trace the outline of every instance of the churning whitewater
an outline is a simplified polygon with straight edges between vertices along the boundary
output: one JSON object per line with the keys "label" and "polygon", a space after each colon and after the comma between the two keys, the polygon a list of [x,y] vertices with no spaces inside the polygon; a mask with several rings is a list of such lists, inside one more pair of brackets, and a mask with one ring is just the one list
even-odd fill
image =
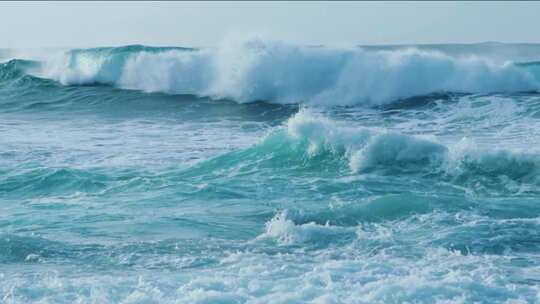
{"label": "churning whitewater", "polygon": [[0,50],[0,303],[527,303],[540,303],[540,117],[540,44],[497,44],[347,47],[303,46],[255,39],[229,42],[213,48],[131,46],[84,49]]}

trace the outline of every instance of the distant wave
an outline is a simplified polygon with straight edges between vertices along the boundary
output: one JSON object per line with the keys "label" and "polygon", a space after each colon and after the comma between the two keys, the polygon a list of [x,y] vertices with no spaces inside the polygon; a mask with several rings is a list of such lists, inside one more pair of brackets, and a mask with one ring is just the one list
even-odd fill
{"label": "distant wave", "polygon": [[396,100],[442,92],[481,93],[535,91],[540,88],[540,74],[535,65],[529,65],[495,62],[479,56],[455,57],[436,51],[428,51],[412,48],[388,50],[370,50],[358,48],[299,47],[276,42],[257,40],[247,40],[237,43],[226,43],[217,48],[197,49],[167,47],[159,48],[136,46],[71,50],[52,57],[45,61],[39,76],[56,80],[65,85],[109,84],[121,88],[175,94],[188,94],[235,100],[239,102],[267,101],[277,103],[302,103],[316,105],[375,105],[388,103]]}

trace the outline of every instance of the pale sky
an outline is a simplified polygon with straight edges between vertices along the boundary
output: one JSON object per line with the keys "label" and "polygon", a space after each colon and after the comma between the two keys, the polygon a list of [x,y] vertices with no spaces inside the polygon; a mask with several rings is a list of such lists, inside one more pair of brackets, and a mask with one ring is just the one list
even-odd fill
{"label": "pale sky", "polygon": [[109,2],[0,2],[0,48],[110,46],[132,44],[190,46],[216,46],[226,35],[245,35],[262,34],[277,40],[298,44],[400,44],[423,43],[468,43],[490,41],[513,42],[540,42],[540,2],[311,2]]}

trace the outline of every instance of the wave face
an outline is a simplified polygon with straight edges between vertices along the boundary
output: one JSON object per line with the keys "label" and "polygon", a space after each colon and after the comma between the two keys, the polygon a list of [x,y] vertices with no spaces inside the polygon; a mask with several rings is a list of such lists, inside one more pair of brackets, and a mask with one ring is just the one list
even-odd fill
{"label": "wave face", "polygon": [[151,48],[142,46],[73,50],[48,60],[41,75],[58,81],[66,85],[109,84],[120,88],[174,94],[188,94],[234,100],[239,102],[268,101],[278,103],[301,103],[323,105],[376,105],[411,97],[443,92],[480,93],[534,91],[540,88],[540,79],[534,70],[507,62],[498,62],[485,57],[473,56],[454,57],[438,51],[413,48],[390,50],[373,50],[358,48],[299,47],[280,43],[254,39],[243,41],[226,43],[214,49]]}
{"label": "wave face", "polygon": [[540,95],[537,88],[540,46],[502,45],[387,46],[342,48],[293,46],[250,39],[206,49],[135,46],[92,49],[0,52],[0,263],[0,303],[437,303],[540,303],[540,146]]}

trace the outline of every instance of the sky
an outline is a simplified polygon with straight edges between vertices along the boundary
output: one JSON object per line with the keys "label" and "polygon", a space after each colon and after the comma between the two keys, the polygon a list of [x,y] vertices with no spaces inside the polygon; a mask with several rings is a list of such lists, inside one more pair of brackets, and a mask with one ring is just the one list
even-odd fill
{"label": "sky", "polygon": [[379,44],[456,43],[470,43],[490,41],[511,42],[540,42],[540,2],[287,2],[276,2],[0,2],[0,48],[72,47],[111,46],[134,44],[184,46],[214,46],[230,35],[258,35],[290,43],[308,45]]}

